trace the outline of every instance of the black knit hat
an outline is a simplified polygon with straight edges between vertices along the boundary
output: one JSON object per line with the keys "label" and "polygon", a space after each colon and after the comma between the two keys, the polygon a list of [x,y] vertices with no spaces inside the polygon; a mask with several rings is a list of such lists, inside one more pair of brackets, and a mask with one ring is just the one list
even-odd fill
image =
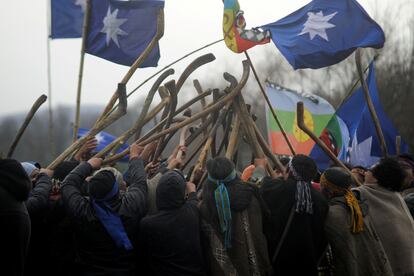
{"label": "black knit hat", "polygon": [[169,210],[178,208],[182,206],[185,201],[184,196],[185,198],[186,181],[183,175],[176,171],[172,170],[167,172],[160,178],[159,183],[156,190],[156,205],[159,210]]}
{"label": "black knit hat", "polygon": [[29,193],[31,189],[31,182],[28,176],[22,166],[19,162],[13,159],[0,159],[0,186],[7,190],[16,200],[21,201],[25,201],[28,197]]}
{"label": "black knit hat", "polygon": [[334,167],[326,170],[323,174],[325,176],[326,180],[336,186],[347,189],[351,186],[352,182],[352,178],[350,174],[342,168],[338,167]]}
{"label": "black knit hat", "polygon": [[312,181],[312,179],[316,176],[317,172],[317,166],[314,160],[306,155],[299,154],[295,156],[294,156],[291,162],[292,166],[298,175],[301,179],[302,180],[306,182]]}
{"label": "black knit hat", "polygon": [[206,165],[207,169],[208,172],[211,177],[215,179],[224,179],[232,173],[235,168],[234,163],[230,160],[224,157],[216,157],[216,158],[209,160]]}
{"label": "black knit hat", "polygon": [[111,171],[105,170],[101,170],[103,171],[100,171],[90,179],[89,184],[89,193],[93,198],[98,199],[103,199],[112,189],[116,179],[114,175]]}
{"label": "black knit hat", "polygon": [[57,165],[54,171],[53,178],[59,180],[59,181],[63,181],[68,174],[77,166],[79,165],[79,161],[63,161]]}

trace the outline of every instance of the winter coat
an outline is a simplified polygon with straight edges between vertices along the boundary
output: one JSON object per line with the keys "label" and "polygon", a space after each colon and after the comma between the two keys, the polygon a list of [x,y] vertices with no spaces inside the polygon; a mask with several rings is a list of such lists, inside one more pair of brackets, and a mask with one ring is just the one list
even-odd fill
{"label": "winter coat", "polygon": [[369,209],[366,204],[361,202],[360,205],[364,219],[364,231],[355,234],[351,232],[351,214],[343,196],[332,198],[329,203],[330,205],[329,212],[325,224],[325,229],[328,241],[331,247],[333,256],[334,275],[339,276],[393,276],[391,267],[381,242],[373,225],[368,215]]}
{"label": "winter coat", "polygon": [[[86,161],[77,166],[65,179],[62,188],[62,197],[68,213],[75,220],[76,260],[80,274],[78,275],[133,275],[134,271],[134,261],[135,255],[133,250],[127,251],[123,248],[118,248],[113,240],[99,220],[92,205],[90,198],[82,195],[80,189],[84,182],[85,178],[92,173],[92,168]],[[136,234],[138,230],[140,219],[145,215],[147,202],[147,192],[146,175],[143,162],[141,159],[136,158],[130,161],[129,170],[131,174],[131,182],[127,191],[110,202],[112,209],[119,214],[127,235],[136,248]]]}
{"label": "winter coat", "polygon": [[210,182],[204,185],[212,185],[212,189],[203,191],[200,209],[202,217],[202,236],[204,251],[207,260],[208,274],[217,276],[226,275],[235,275],[236,272],[238,276],[259,275],[270,275],[271,271],[271,267],[267,250],[267,245],[262,226],[263,225],[262,202],[257,187],[247,183],[242,182],[239,178],[230,183],[226,183],[226,186],[229,191],[232,221],[232,247],[226,250],[223,246],[224,240],[223,234],[219,230],[219,225],[216,208],[213,195],[215,184]]}
{"label": "winter coat", "polygon": [[[139,247],[148,267],[148,272],[140,275],[175,276],[189,276],[206,275],[202,253],[200,238],[200,222],[199,211],[197,206],[198,200],[195,193],[189,194],[188,199],[184,202],[185,186],[185,180],[182,179],[181,187],[177,187],[177,183],[159,183],[157,189],[157,196],[156,200],[159,211],[154,215],[145,217],[141,222],[140,231],[140,242]],[[172,188],[170,185],[176,185]]]}
{"label": "winter coat", "polygon": [[9,159],[0,160],[0,257],[0,267],[1,275],[16,276],[20,276],[24,274],[26,256],[30,238],[31,226],[29,215],[24,202],[27,198],[31,187],[31,182],[19,162]]}
{"label": "winter coat", "polygon": [[[276,261],[272,263],[275,275],[317,275],[317,270],[318,262],[325,250],[327,245],[326,238],[324,232],[324,225],[328,210],[328,203],[321,193],[311,187],[311,195],[313,203],[313,214],[300,214],[295,212],[289,229],[285,239],[282,245]],[[285,180],[281,179],[273,179],[267,177],[263,179],[260,191],[270,213],[264,224],[264,232],[267,239],[270,259],[272,260],[277,246],[281,239],[284,230],[287,224],[290,213],[295,203],[296,181],[292,179]]]}
{"label": "winter coat", "polygon": [[394,275],[414,275],[414,222],[404,201],[399,193],[388,190],[376,184],[364,184],[364,185],[354,189],[359,195],[360,200],[368,205],[369,211],[369,216],[376,230],[384,248],[386,254],[390,262]]}

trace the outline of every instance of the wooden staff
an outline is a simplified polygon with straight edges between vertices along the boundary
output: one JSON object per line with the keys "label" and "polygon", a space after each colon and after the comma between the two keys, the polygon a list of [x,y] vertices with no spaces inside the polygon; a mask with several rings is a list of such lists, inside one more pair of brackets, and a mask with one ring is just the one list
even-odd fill
{"label": "wooden staff", "polygon": [[86,0],[86,7],[84,16],[82,36],[82,41],[80,57],[80,62],[78,80],[77,90],[76,105],[75,119],[74,123],[73,134],[73,141],[75,142],[77,140],[79,125],[80,127],[80,115],[81,97],[82,83],[83,77],[84,63],[85,51],[86,47],[88,30],[89,26],[89,21],[91,12],[91,5],[90,0]]}
{"label": "wooden staff", "polygon": [[192,174],[190,178],[190,182],[194,182],[194,179],[196,171],[205,167],[205,163],[207,156],[208,152],[212,145],[212,143],[216,135],[216,133],[218,129],[221,124],[222,120],[224,120],[227,115],[227,113],[232,103],[233,102],[228,102],[223,108],[219,116],[214,125],[210,131],[208,138],[202,150],[201,150],[199,158],[193,170]]}
{"label": "wooden staff", "polygon": [[189,65],[187,67],[183,72],[179,79],[178,80],[176,85],[177,93],[178,94],[187,78],[197,69],[204,65],[209,63],[215,60],[216,59],[214,55],[212,53],[208,53],[208,54],[201,56],[196,59]]}
{"label": "wooden staff", "polygon": [[396,136],[396,152],[397,156],[401,154],[401,136]]}
{"label": "wooden staff", "polygon": [[11,158],[14,152],[16,147],[25,131],[27,127],[30,123],[35,114],[42,104],[47,100],[47,96],[45,95],[41,95],[35,102],[27,115],[25,119],[11,145],[7,154],[7,158]]}
{"label": "wooden staff", "polygon": [[283,136],[292,154],[292,155],[296,155],[296,153],[285,131],[278,118],[276,113],[273,108],[269,99],[261,83],[257,73],[251,60],[249,55],[248,54],[246,50],[245,52],[244,52],[248,60],[251,67],[256,80],[259,86],[263,96],[267,104],[269,109],[272,113],[273,117],[282,133]]}
{"label": "wooden staff", "polygon": [[174,73],[173,69],[164,72],[155,82],[151,88],[145,100],[144,105],[141,111],[140,115],[134,125],[120,136],[108,145],[94,157],[102,157],[106,155],[110,150],[114,153],[118,150],[120,146],[126,142],[132,135],[136,134],[136,139],[138,139],[140,135],[142,127],[159,113],[169,102],[169,97],[161,89],[159,92],[162,100],[160,104],[158,105],[148,114],[149,109],[151,105],[156,92],[161,84],[166,78]]}
{"label": "wooden staff", "polygon": [[298,102],[297,105],[297,121],[298,127],[310,137],[328,156],[333,161],[339,166],[346,170],[353,178],[357,184],[358,185],[362,185],[362,184],[352,173],[337,157],[326,144],[309,129],[306,125],[304,121],[304,107],[303,102]]}
{"label": "wooden staff", "polygon": [[[126,74],[120,83],[126,85],[135,72],[139,67],[143,63],[162,37],[164,33],[164,11],[160,7],[157,20],[157,32],[156,34],[146,48],[141,54],[135,61]],[[96,127],[99,123],[101,121],[108,116],[108,114],[118,99],[118,90],[113,95],[102,113],[95,124]]]}
{"label": "wooden staff", "polygon": [[[249,66],[247,61],[243,61],[243,72],[241,80],[231,93],[222,98],[221,102],[217,102],[191,117],[173,126],[168,129],[164,130],[153,136],[143,141],[140,141],[139,145],[145,145],[149,143],[154,140],[156,140],[164,135],[172,132],[194,122],[202,117],[223,107],[228,101],[232,101],[245,85],[249,76]],[[104,161],[104,163],[111,163],[116,160],[122,158],[129,153],[129,149],[127,149],[122,152],[116,155],[109,159]]]}
{"label": "wooden staff", "polygon": [[361,84],[362,85],[365,97],[372,119],[374,123],[377,135],[379,139],[382,152],[382,153],[385,158],[388,154],[384,136],[381,127],[375,108],[370,95],[368,86],[365,80],[361,64],[361,50],[359,47],[355,53],[355,59],[359,76]]}
{"label": "wooden staff", "polygon": [[231,160],[232,160],[234,155],[237,144],[238,139],[239,135],[240,123],[240,118],[238,114],[236,114],[238,113],[234,114],[232,128],[230,135],[229,140],[228,146],[226,150],[225,157]]}
{"label": "wooden staff", "polygon": [[70,155],[77,150],[90,139],[98,133],[113,123],[126,114],[127,110],[126,88],[124,84],[118,84],[119,102],[120,104],[115,112],[106,118],[107,119],[102,120],[87,133],[87,134],[76,141],[55,159],[47,168],[53,170],[57,165],[63,161]]}
{"label": "wooden staff", "polygon": [[[199,95],[203,94],[203,90],[200,83],[196,78],[193,82],[193,84],[196,90]],[[207,103],[205,98],[204,98],[200,100],[200,102],[202,110],[206,108]],[[203,124],[205,122],[205,118],[203,118],[201,120]],[[207,135],[207,131],[205,131],[204,133],[205,137]]]}

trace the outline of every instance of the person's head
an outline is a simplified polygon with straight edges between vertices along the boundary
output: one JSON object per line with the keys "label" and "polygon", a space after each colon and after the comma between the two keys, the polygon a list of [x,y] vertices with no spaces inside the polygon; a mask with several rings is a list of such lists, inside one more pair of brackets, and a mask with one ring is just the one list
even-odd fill
{"label": "person's head", "polygon": [[171,210],[179,208],[185,203],[186,180],[181,172],[176,170],[170,170],[164,174],[163,174],[159,181],[156,191],[156,205],[159,210]]}
{"label": "person's head", "polygon": [[29,162],[22,162],[21,164],[26,173],[31,180],[32,184],[34,184],[35,183],[40,171],[33,163]]}
{"label": "person's head", "polygon": [[388,157],[382,158],[379,162],[369,169],[365,175],[365,183],[378,183],[379,185],[392,191],[400,191],[404,180],[406,176],[398,161],[395,158]]}
{"label": "person's head", "polygon": [[233,178],[230,181],[234,179],[235,173],[235,167],[233,162],[227,158],[223,157],[216,157],[216,158],[208,160],[207,165],[206,163],[208,174],[210,179],[222,180],[225,182],[226,179]]}
{"label": "person's head", "polygon": [[297,180],[301,180],[306,182],[310,182],[316,176],[317,172],[317,166],[314,160],[311,158],[307,156],[302,154],[298,154],[292,158],[289,169],[289,176],[293,177]]}
{"label": "person's head", "polygon": [[[281,163],[284,167],[287,167],[290,161],[290,157],[283,157],[279,158],[279,159]],[[283,176],[284,171],[283,173],[282,167],[281,169],[280,167],[276,165],[273,169],[274,169],[275,173],[278,177]]]}
{"label": "person's head", "polygon": [[343,196],[346,192],[346,191],[350,190],[352,183],[352,177],[347,171],[340,167],[332,167],[325,170],[321,177],[320,181],[321,189],[322,193],[329,199],[338,196]]}
{"label": "person's head", "polygon": [[365,167],[361,166],[354,166],[351,171],[354,177],[358,179],[361,182],[359,183],[364,183],[365,179],[365,174],[367,170]]}
{"label": "person's head", "polygon": [[405,189],[413,187],[414,181],[414,160],[412,156],[408,154],[404,154],[399,156],[399,161],[400,165],[404,171],[406,176],[404,180],[403,187],[403,189]]}
{"label": "person's head", "polygon": [[351,216],[350,229],[352,233],[356,234],[362,232],[364,229],[364,224],[362,212],[358,201],[355,196],[351,190],[351,186],[353,182],[352,176],[349,172],[344,169],[340,167],[333,167],[328,169],[322,174],[320,182],[322,192],[324,196],[330,199],[337,197],[344,197],[344,202],[347,206]]}
{"label": "person's head", "polygon": [[7,190],[16,200],[21,201],[25,201],[28,197],[31,187],[31,182],[27,174],[20,163],[13,159],[0,159],[0,186]]}
{"label": "person's head", "polygon": [[88,180],[89,184],[89,195],[97,200],[103,200],[108,201],[119,197],[120,188],[123,184],[123,177],[121,173],[115,169],[111,167],[105,167],[95,172],[93,176]]}
{"label": "person's head", "polygon": [[53,178],[62,182],[71,171],[78,166],[80,162],[78,161],[64,161],[60,163],[59,163],[56,167],[53,174]]}

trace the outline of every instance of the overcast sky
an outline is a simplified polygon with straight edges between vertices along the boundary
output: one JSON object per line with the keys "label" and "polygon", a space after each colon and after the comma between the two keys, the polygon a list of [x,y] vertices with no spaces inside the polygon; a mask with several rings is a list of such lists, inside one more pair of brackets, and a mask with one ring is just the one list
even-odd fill
{"label": "overcast sky", "polygon": [[[0,32],[1,36],[0,53],[0,119],[6,115],[14,112],[27,111],[38,96],[43,93],[47,94],[47,63],[46,53],[47,37],[47,18],[46,1],[22,0],[18,1],[7,1],[7,5],[3,5],[0,21]],[[172,61],[193,50],[215,40],[222,38],[221,28],[223,8],[222,0],[165,0],[165,34],[160,43],[161,51],[161,58],[159,62],[159,68],[139,69],[135,74],[128,85],[129,90],[134,87],[147,77]],[[54,108],[62,104],[75,105],[77,79],[81,39],[51,40],[52,82],[52,101]],[[105,104],[111,96],[117,84],[122,78],[128,68],[86,54],[82,104]],[[244,12],[248,27],[257,26],[276,21],[294,11],[309,2],[305,0],[238,0]],[[234,64],[237,69],[244,55],[238,55],[233,53],[225,47],[223,42],[201,53],[213,52],[217,58],[215,62],[203,67],[196,75],[202,83],[204,76],[217,72],[217,77],[221,77],[222,72],[228,64]],[[376,9],[385,9],[387,0],[360,0],[361,5],[372,15]],[[270,48],[275,56],[280,54],[271,42],[265,46],[258,46],[251,50],[251,55],[253,59],[262,55],[266,48]],[[181,73],[182,69],[193,59],[198,56],[196,55],[175,66],[176,75]],[[144,94],[147,89],[142,89],[138,94]],[[46,103],[42,109],[48,108]],[[393,0],[394,3],[403,0]],[[271,55],[267,60],[272,61]],[[134,96],[133,101],[138,98]]]}

